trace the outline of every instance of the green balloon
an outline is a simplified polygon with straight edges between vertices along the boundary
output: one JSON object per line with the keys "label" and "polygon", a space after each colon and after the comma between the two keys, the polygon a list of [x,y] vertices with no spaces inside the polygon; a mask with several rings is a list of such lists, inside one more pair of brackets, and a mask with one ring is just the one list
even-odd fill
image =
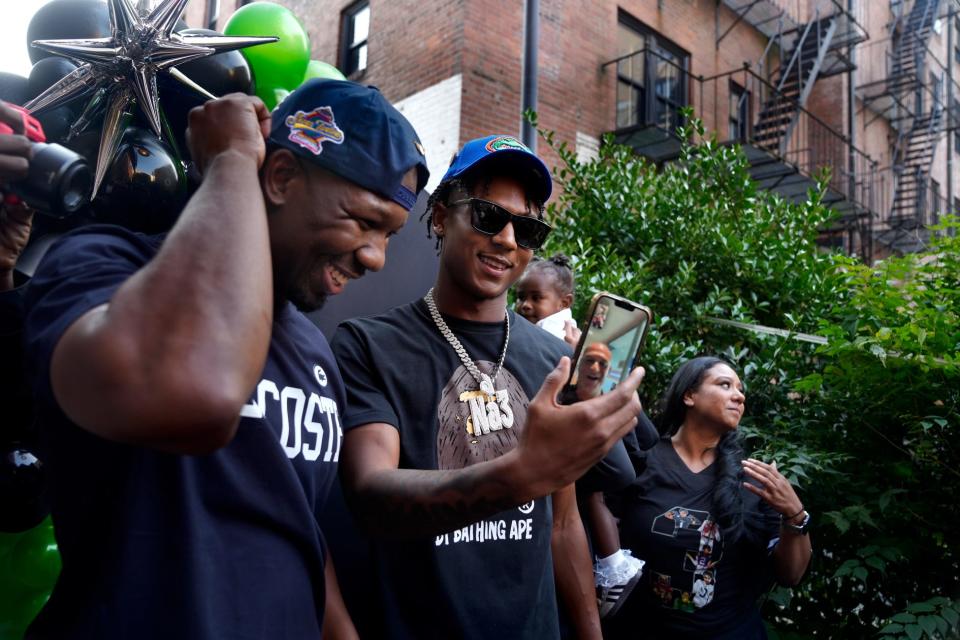
{"label": "green balloon", "polygon": [[[26,586],[18,580],[12,566],[14,552],[4,558],[0,558],[0,638],[22,638],[27,627],[39,609],[32,606],[32,600],[40,595],[37,589]],[[27,534],[17,534],[21,537]],[[43,593],[44,599],[47,594]]]}
{"label": "green balloon", "polygon": [[281,103],[290,93],[288,89],[278,88],[273,91],[274,106]]}
{"label": "green balloon", "polygon": [[259,1],[241,7],[230,18],[224,28],[225,35],[238,36],[279,36],[279,42],[243,48],[241,52],[252,70],[257,94],[271,110],[276,104],[275,89],[293,90],[302,82],[310,57],[310,47],[309,36],[300,22],[290,10],[272,2]]}
{"label": "green balloon", "polygon": [[346,77],[334,66],[325,62],[317,60],[310,60],[307,66],[307,69],[302,82],[315,78],[339,80],[346,80]]}
{"label": "green balloon", "polygon": [[11,553],[22,536],[22,533],[0,533],[0,560]]}
{"label": "green balloon", "polygon": [[29,625],[34,619],[49,599],[49,591],[38,594],[24,596],[18,602],[18,614],[14,621],[17,626],[21,628],[20,634],[15,637],[21,637]]}
{"label": "green balloon", "polygon": [[11,561],[12,574],[16,579],[29,588],[49,590],[57,580],[61,567],[61,561],[56,542],[53,535],[53,529],[48,525],[42,524],[37,527],[23,534],[14,551]]}

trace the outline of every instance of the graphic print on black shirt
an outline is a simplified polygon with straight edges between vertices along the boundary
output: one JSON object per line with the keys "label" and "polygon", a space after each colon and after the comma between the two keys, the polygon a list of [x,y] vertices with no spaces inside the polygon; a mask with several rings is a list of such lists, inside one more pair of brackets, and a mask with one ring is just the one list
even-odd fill
{"label": "graphic print on black shirt", "polygon": [[[491,396],[478,389],[477,383],[464,366],[459,366],[442,390],[437,411],[437,468],[441,470],[464,468],[473,464],[494,459],[515,448],[521,431],[526,422],[526,411],[530,401],[520,384],[509,371],[502,369],[494,382],[495,394]],[[486,361],[476,363],[481,372],[491,374],[494,366]]]}
{"label": "graphic print on black shirt", "polygon": [[743,535],[734,542],[719,527],[712,512],[713,492],[718,477],[715,463],[695,473],[681,460],[669,438],[663,438],[650,450],[642,454],[642,470],[636,481],[624,495],[621,516],[621,544],[647,563],[640,584],[617,615],[623,622],[610,637],[636,637],[631,625],[642,619],[647,637],[715,637],[735,629],[756,612],[756,599],[773,583],[772,562],[769,550],[776,542],[779,530],[778,515],[755,494],[741,488],[744,516],[763,533],[755,541]]}
{"label": "graphic print on black shirt", "polygon": [[[476,463],[492,460],[515,448],[526,422],[526,414],[530,401],[518,380],[506,369],[502,368],[494,382],[495,395],[489,395],[478,389],[476,382],[464,366],[459,366],[442,390],[437,413],[437,470],[461,469]],[[516,508],[520,515],[508,520],[497,517],[476,522],[452,533],[435,537],[437,545],[504,540],[532,540],[534,518],[525,518],[535,509],[535,501]],[[475,363],[482,373],[492,374],[495,364],[485,361]]]}
{"label": "graphic print on black shirt", "polygon": [[651,526],[651,533],[672,538],[680,538],[689,541],[690,547],[684,554],[681,571],[690,574],[690,584],[685,579],[674,584],[671,575],[655,572],[653,576],[653,589],[665,607],[678,609],[689,612],[703,607],[712,602],[716,585],[716,573],[714,569],[722,559],[723,549],[720,531],[709,512],[681,506],[674,506],[655,518]]}
{"label": "graphic print on black shirt", "polygon": [[[343,418],[345,432],[374,422],[396,427],[400,442],[399,465],[400,469],[457,470],[497,458],[515,449],[525,427],[530,399],[569,347],[510,311],[510,341],[503,366],[493,383],[492,393],[477,394],[480,387],[435,325],[422,299],[374,317],[346,321],[338,328],[332,343],[347,385],[349,410]],[[551,551],[552,507],[549,495],[505,510],[455,530],[408,540],[376,539],[372,544],[379,589],[372,596],[382,611],[382,628],[376,637],[403,639],[458,638],[469,640],[494,637],[551,639],[559,637]],[[445,316],[445,320],[481,372],[491,375],[504,342],[505,322],[482,323]]]}

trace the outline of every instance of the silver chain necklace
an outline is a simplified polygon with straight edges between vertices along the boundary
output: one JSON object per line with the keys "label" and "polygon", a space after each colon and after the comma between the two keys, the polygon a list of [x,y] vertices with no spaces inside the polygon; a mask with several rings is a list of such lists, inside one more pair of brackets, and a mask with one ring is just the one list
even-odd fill
{"label": "silver chain necklace", "polygon": [[495,396],[494,383],[503,365],[509,343],[510,331],[509,312],[505,312],[506,333],[501,353],[491,376],[481,372],[466,351],[458,339],[443,319],[437,307],[433,294],[432,287],[423,298],[434,322],[441,334],[454,349],[464,366],[478,384],[481,391],[490,396]]}

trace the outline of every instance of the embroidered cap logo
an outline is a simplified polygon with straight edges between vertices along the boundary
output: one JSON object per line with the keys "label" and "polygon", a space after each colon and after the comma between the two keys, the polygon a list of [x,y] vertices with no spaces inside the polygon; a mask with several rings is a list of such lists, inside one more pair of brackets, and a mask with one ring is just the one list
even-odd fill
{"label": "embroidered cap logo", "polygon": [[517,139],[510,136],[500,136],[488,141],[485,147],[488,152],[493,152],[508,149],[515,149],[525,151],[532,154],[532,151]]}
{"label": "embroidered cap logo", "polygon": [[290,130],[289,139],[314,154],[319,155],[322,151],[322,143],[327,142],[341,145],[345,138],[345,134],[336,124],[332,108],[328,106],[316,108],[309,112],[298,111],[293,115],[287,116],[285,123]]}

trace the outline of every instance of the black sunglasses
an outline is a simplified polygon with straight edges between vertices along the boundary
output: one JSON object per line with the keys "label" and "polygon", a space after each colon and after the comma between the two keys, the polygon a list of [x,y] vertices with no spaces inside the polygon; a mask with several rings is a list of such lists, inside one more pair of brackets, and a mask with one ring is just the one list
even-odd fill
{"label": "black sunglasses", "polygon": [[471,224],[476,231],[488,235],[495,235],[505,228],[508,222],[512,222],[515,240],[519,246],[536,251],[541,248],[552,229],[550,225],[539,218],[514,214],[498,204],[481,199],[472,197],[449,203],[451,207],[468,203],[471,207]]}

